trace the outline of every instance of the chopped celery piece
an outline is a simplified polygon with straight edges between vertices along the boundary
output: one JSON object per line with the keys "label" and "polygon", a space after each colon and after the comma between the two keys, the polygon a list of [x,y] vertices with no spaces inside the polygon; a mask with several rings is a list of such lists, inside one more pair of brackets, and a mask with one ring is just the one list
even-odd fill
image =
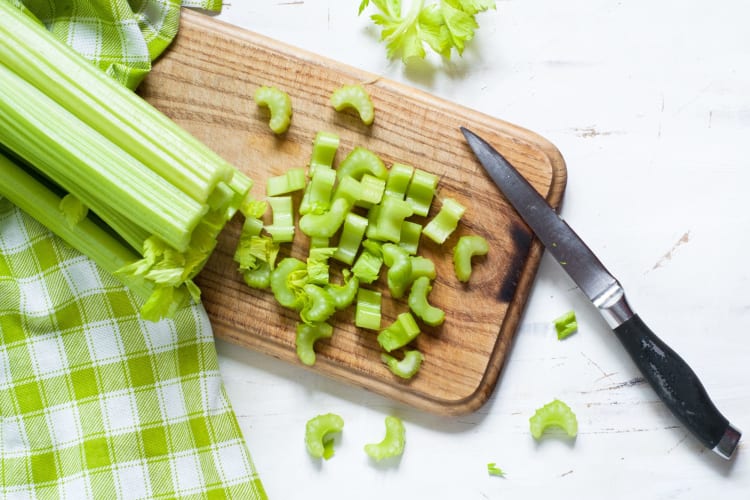
{"label": "chopped celery piece", "polygon": [[437,274],[434,262],[427,258],[420,256],[411,256],[412,270],[412,282],[423,275],[433,281],[436,278]]}
{"label": "chopped celery piece", "polygon": [[504,477],[506,473],[493,462],[487,464],[487,470],[489,475],[496,476]]}
{"label": "chopped celery piece", "polygon": [[317,168],[321,166],[332,168],[334,160],[340,142],[339,135],[327,132],[321,131],[316,134],[313,145],[310,163],[310,175],[313,176]]}
{"label": "chopped celery piece", "polygon": [[370,252],[374,255],[382,258],[382,242],[367,238],[362,243],[362,247],[366,250]]}
{"label": "chopped celery piece", "polygon": [[410,255],[416,255],[418,251],[420,238],[422,230],[422,225],[418,223],[406,220],[402,223],[401,232],[398,244],[407,251]]}
{"label": "chopped celery piece", "polygon": [[435,194],[438,182],[438,177],[434,175],[419,169],[415,169],[406,194],[406,200],[417,215],[424,216],[428,214],[431,205]]}
{"label": "chopped celery piece", "polygon": [[332,413],[317,415],[306,422],[305,441],[306,447],[310,455],[316,458],[323,458],[328,459],[332,454],[333,449],[329,442],[328,450],[325,442],[329,441],[330,434],[339,433],[343,430],[344,422],[340,416]]}
{"label": "chopped celery piece", "polygon": [[279,249],[279,244],[269,237],[264,235],[249,235],[241,234],[239,242],[234,255],[234,259],[238,264],[238,269],[242,272],[255,269],[262,263],[267,263],[271,269],[275,266],[275,262]]}
{"label": "chopped celery piece", "polygon": [[357,146],[351,151],[339,165],[337,169],[337,177],[340,181],[344,177],[352,177],[359,181],[366,172],[380,179],[386,179],[388,175],[388,170],[380,158],[373,152],[365,148]]}
{"label": "chopped celery piece", "polygon": [[302,363],[308,366],[312,366],[316,360],[316,354],[313,347],[318,340],[332,337],[333,332],[333,328],[330,324],[323,322],[309,324],[304,322],[297,324],[295,341],[296,345],[296,352],[298,357]]}
{"label": "chopped celery piece", "polygon": [[387,282],[392,297],[397,298],[403,297],[412,280],[411,279],[412,275],[411,258],[407,251],[398,245],[391,243],[382,244],[383,260],[388,269],[387,274]]}
{"label": "chopped celery piece", "polygon": [[336,250],[336,248],[330,247],[320,247],[318,248],[311,248],[307,260],[307,264],[308,282],[319,285],[326,285],[330,282],[329,269],[329,264],[328,262],[330,258]]}
{"label": "chopped celery piece", "polygon": [[265,201],[255,199],[250,196],[248,196],[243,202],[239,209],[246,219],[258,219],[262,218],[266,211],[269,204]]}
{"label": "chopped celery piece", "polygon": [[311,175],[310,180],[305,190],[300,206],[299,210],[302,215],[310,213],[321,213],[326,211],[330,208],[333,191],[336,180],[336,171],[326,166],[319,165]]}
{"label": "chopped celery piece", "polygon": [[255,102],[260,106],[264,106],[268,108],[270,113],[269,128],[276,134],[281,134],[285,132],[290,124],[292,113],[292,104],[289,95],[285,92],[275,87],[261,86],[256,91],[254,95]]}
{"label": "chopped celery piece", "polygon": [[411,180],[415,170],[414,167],[399,163],[394,163],[389,170],[385,190],[385,194],[391,196],[402,199],[405,199],[406,194]]}
{"label": "chopped celery piece", "polygon": [[575,311],[571,310],[554,320],[554,324],[558,339],[561,340],[578,331],[578,326]]}
{"label": "chopped celery piece", "polygon": [[361,245],[366,229],[368,222],[366,218],[353,212],[349,212],[346,216],[336,251],[334,253],[332,257],[348,265],[352,265]]}
{"label": "chopped celery piece", "polygon": [[378,291],[361,288],[359,288],[357,295],[357,299],[355,311],[355,325],[359,327],[374,330],[379,330],[381,323],[381,308],[382,294]]}
{"label": "chopped celery piece", "polygon": [[66,219],[70,225],[76,225],[86,217],[88,213],[88,208],[75,196],[71,194],[67,194],[60,200],[59,208],[64,214]]}
{"label": "chopped celery piece", "polygon": [[361,187],[361,194],[356,204],[361,207],[368,208],[376,204],[380,203],[383,197],[385,189],[385,181],[370,174],[367,173],[362,176],[360,183]]}
{"label": "chopped celery piece", "polygon": [[548,427],[556,426],[561,428],[566,432],[568,436],[573,437],[577,436],[578,426],[575,414],[567,404],[557,399],[536,410],[535,414],[530,419],[530,430],[532,435],[535,439],[539,439]]}
{"label": "chopped celery piece", "polygon": [[346,199],[340,198],[335,200],[328,211],[319,214],[315,213],[309,213],[302,216],[299,221],[299,226],[303,233],[311,237],[325,237],[330,238],[336,233],[343,223],[351,207]]}
{"label": "chopped celery piece", "polygon": [[304,169],[300,168],[291,168],[281,175],[272,177],[267,180],[266,192],[267,196],[277,196],[304,189],[306,185],[306,177]]}
{"label": "chopped celery piece", "polygon": [[306,272],[306,264],[300,260],[293,257],[287,257],[282,259],[271,273],[270,280],[270,286],[278,303],[283,306],[292,309],[301,309],[303,305],[302,294],[302,285],[292,282],[291,278],[295,272]]}
{"label": "chopped celery piece", "polygon": [[468,282],[472,272],[472,257],[477,256],[486,255],[489,250],[488,242],[483,237],[476,235],[466,235],[460,237],[454,250],[453,254],[454,270],[457,278],[463,282]]}
{"label": "chopped celery piece", "polygon": [[373,124],[374,118],[374,107],[369,95],[365,89],[360,85],[345,85],[335,90],[330,97],[330,102],[336,111],[341,111],[346,108],[352,108],[356,110],[362,122],[367,125]]}
{"label": "chopped celery piece", "polygon": [[341,198],[345,199],[353,207],[363,196],[363,186],[361,182],[351,177],[344,177],[339,180],[333,194],[333,200]]}
{"label": "chopped celery piece", "polygon": [[394,416],[387,416],[385,419],[385,437],[378,443],[373,443],[365,445],[364,449],[367,455],[377,461],[387,458],[399,456],[403,454],[405,443],[405,428],[401,419]]}
{"label": "chopped celery piece", "polygon": [[404,347],[418,336],[420,332],[419,328],[412,314],[407,311],[398,315],[396,320],[390,326],[383,330],[378,335],[377,340],[381,347],[387,352]]}
{"label": "chopped celery piece", "polygon": [[377,205],[370,210],[370,222],[367,229],[367,237],[383,241],[387,241],[398,243],[401,237],[401,231],[404,220],[413,214],[411,207],[403,200],[389,196],[384,196],[381,204]]}
{"label": "chopped celery piece", "polygon": [[363,283],[369,284],[374,282],[379,278],[380,270],[383,264],[383,259],[368,249],[364,249],[356,260],[351,270],[356,277]]}
{"label": "chopped celery piece", "polygon": [[427,297],[432,288],[429,278],[423,276],[416,279],[413,283],[408,299],[408,303],[410,308],[413,313],[428,325],[433,326],[437,326],[443,323],[445,319],[445,312],[441,309],[429,304]]}
{"label": "chopped celery piece", "polygon": [[451,198],[445,198],[439,212],[422,230],[422,234],[428,237],[438,244],[443,244],[456,228],[458,223],[465,211],[465,207],[455,200]]}
{"label": "chopped celery piece", "polygon": [[273,218],[271,225],[265,227],[266,231],[270,233],[274,241],[279,242],[293,242],[295,230],[292,197],[290,196],[267,197],[268,202],[271,207]]}
{"label": "chopped celery piece", "polygon": [[333,299],[325,288],[311,283],[307,283],[302,287],[303,295],[301,299],[304,305],[300,312],[300,316],[303,322],[310,324],[322,322],[326,321],[335,311],[335,305]]}
{"label": "chopped celery piece", "polygon": [[410,379],[418,372],[424,359],[424,357],[420,351],[416,350],[406,350],[403,359],[399,360],[393,356],[385,353],[381,353],[381,359],[388,367],[392,373],[404,379]]}
{"label": "chopped celery piece", "polygon": [[310,249],[321,248],[325,248],[329,247],[330,242],[330,238],[324,237],[311,237],[310,240]]}
{"label": "chopped celery piece", "polygon": [[260,262],[255,268],[242,271],[243,281],[252,288],[261,289],[267,289],[270,285],[270,280],[272,271],[271,266],[268,262]]}
{"label": "chopped celery piece", "polygon": [[329,284],[326,286],[326,290],[332,298],[336,310],[340,310],[344,309],[353,303],[359,289],[359,279],[348,270],[344,268],[343,272],[344,276],[344,283],[340,285],[333,284]]}

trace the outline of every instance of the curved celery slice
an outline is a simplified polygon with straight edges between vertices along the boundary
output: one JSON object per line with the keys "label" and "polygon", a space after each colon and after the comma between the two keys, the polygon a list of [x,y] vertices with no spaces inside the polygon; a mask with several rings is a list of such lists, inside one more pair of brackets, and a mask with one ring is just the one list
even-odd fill
{"label": "curved celery slice", "polygon": [[472,265],[471,261],[472,257],[477,256],[486,255],[489,250],[488,242],[483,237],[475,235],[466,235],[460,237],[457,243],[453,253],[454,270],[457,278],[463,282],[468,282],[472,272]]}
{"label": "curved celery slice", "polygon": [[361,245],[368,223],[368,219],[353,212],[349,212],[346,216],[336,250],[333,255],[334,258],[348,265],[352,265]]}
{"label": "curved celery slice", "polygon": [[332,439],[329,434],[342,432],[344,425],[344,421],[340,416],[333,413],[328,413],[319,415],[307,421],[305,432],[305,441],[306,447],[310,455],[316,458],[322,458],[329,459],[333,454]]}
{"label": "curved celery slice", "polygon": [[343,270],[344,278],[344,284],[340,285],[329,284],[325,287],[332,299],[336,310],[340,310],[344,309],[353,303],[359,289],[359,279],[351,274],[349,270],[345,269]]}
{"label": "curved celery slice", "polygon": [[302,288],[304,294],[301,300],[304,305],[300,312],[300,316],[303,322],[310,324],[326,321],[335,311],[335,304],[333,299],[327,291],[323,287],[310,283],[306,283]]}
{"label": "curved celery slice", "polygon": [[344,85],[333,92],[330,98],[331,105],[338,111],[348,108],[354,108],[364,124],[369,125],[373,123],[374,119],[374,107],[369,95],[365,89],[360,85]]}
{"label": "curved celery slice", "polygon": [[300,214],[316,213],[317,214],[327,211],[330,207],[332,202],[333,190],[336,180],[336,171],[329,167],[322,165],[318,165],[312,174],[310,180],[306,187],[299,209]]}
{"label": "curved celery slice", "polygon": [[268,262],[260,262],[255,268],[246,270],[242,272],[244,282],[252,288],[261,289],[269,288],[272,269]]}
{"label": "curved celery slice", "polygon": [[379,278],[380,270],[383,264],[383,259],[368,249],[366,247],[357,258],[351,269],[353,273],[361,282],[369,284],[374,282]]}
{"label": "curved celery slice", "polygon": [[292,196],[278,196],[276,197],[268,197],[267,199],[272,211],[273,219],[271,225],[264,227],[270,233],[274,241],[279,242],[289,242],[293,241],[295,232]]}
{"label": "curved celery slice", "polygon": [[393,243],[382,244],[383,260],[386,266],[388,266],[387,277],[388,286],[393,298],[402,298],[411,283],[412,273],[412,262],[411,257],[405,249]]}
{"label": "curved celery slice", "polygon": [[411,256],[412,270],[412,282],[423,275],[433,281],[436,278],[437,274],[435,265],[433,261],[425,257],[419,256]]}
{"label": "curved celery slice", "polygon": [[266,196],[276,196],[285,194],[304,189],[306,185],[306,178],[304,169],[300,168],[291,168],[282,175],[271,177],[267,180],[266,191]]}
{"label": "curved celery slice", "polygon": [[465,211],[465,207],[455,200],[451,198],[445,198],[439,212],[423,229],[422,234],[428,237],[437,243],[442,244],[452,234]]}
{"label": "curved celery slice", "polygon": [[548,427],[555,426],[562,428],[571,438],[577,436],[578,426],[575,414],[567,404],[557,399],[551,402],[536,410],[535,414],[529,419],[531,434],[535,439],[539,439]]}
{"label": "curved celery slice", "polygon": [[319,166],[331,168],[340,142],[339,136],[329,132],[319,131],[314,139],[310,163],[310,174],[312,177]]}
{"label": "curved celery slice", "polygon": [[403,199],[405,198],[411,180],[415,170],[412,166],[399,163],[394,163],[389,170],[385,188],[385,194],[398,198]]}
{"label": "curved celery slice", "polygon": [[441,309],[429,304],[427,297],[432,288],[429,278],[423,276],[414,280],[408,299],[408,304],[413,313],[428,325],[433,326],[437,326],[443,323],[445,319],[445,312]]}
{"label": "curved celery slice", "polygon": [[405,445],[405,428],[402,421],[398,418],[394,416],[387,416],[385,419],[385,427],[386,429],[384,438],[378,443],[374,443],[365,445],[364,450],[368,456],[378,461],[383,459],[402,455]]}
{"label": "curved celery slice", "polygon": [[321,214],[309,213],[302,216],[299,221],[299,226],[303,233],[311,237],[323,237],[330,238],[336,233],[343,223],[347,214],[349,213],[350,206],[347,200],[343,198],[339,198],[333,202],[329,210]]}
{"label": "curved celery slice", "polygon": [[367,230],[367,237],[373,239],[398,243],[401,239],[402,228],[404,221],[414,213],[409,204],[404,200],[387,195],[383,197],[382,202],[371,209],[369,215],[369,224]]}
{"label": "curved celery slice", "polygon": [[398,315],[396,320],[388,327],[380,332],[376,338],[381,347],[387,352],[404,347],[418,336],[420,332],[419,328],[412,314],[407,311]]}
{"label": "curved celery slice", "polygon": [[298,357],[302,363],[308,366],[312,366],[316,360],[316,354],[314,350],[314,345],[318,340],[332,337],[333,332],[333,328],[330,324],[323,322],[309,324],[307,323],[298,323],[296,327],[296,335],[295,339],[296,347],[296,352]]}
{"label": "curved celery slice", "polygon": [[301,297],[301,286],[291,283],[290,277],[296,272],[306,272],[306,264],[300,260],[293,257],[286,257],[279,262],[275,269],[271,272],[270,281],[270,286],[278,303],[283,306],[292,309],[301,309],[303,305]]}
{"label": "curved celery slice", "polygon": [[275,87],[261,86],[256,91],[254,95],[255,102],[260,106],[266,106],[270,112],[269,128],[276,134],[280,134],[285,132],[290,124],[292,112],[292,104],[289,95],[285,92]]}
{"label": "curved celery slice", "polygon": [[418,372],[424,359],[424,357],[420,351],[416,350],[406,350],[403,359],[399,360],[393,356],[385,353],[381,354],[381,359],[388,367],[392,373],[404,379],[410,379]]}
{"label": "curved celery slice", "polygon": [[378,291],[360,288],[357,293],[357,299],[355,311],[355,325],[359,327],[374,330],[379,330],[381,323],[381,312],[382,294]]}
{"label": "curved celery slice", "polygon": [[368,208],[372,207],[374,205],[381,203],[385,190],[385,181],[368,173],[365,173],[360,180],[361,190],[360,196],[356,204],[361,207]]}
{"label": "curved celery slice", "polygon": [[357,146],[349,153],[339,165],[337,169],[337,178],[340,180],[345,177],[349,176],[359,181],[366,172],[373,176],[380,179],[386,179],[388,175],[388,170],[380,158],[373,152],[363,147]]}

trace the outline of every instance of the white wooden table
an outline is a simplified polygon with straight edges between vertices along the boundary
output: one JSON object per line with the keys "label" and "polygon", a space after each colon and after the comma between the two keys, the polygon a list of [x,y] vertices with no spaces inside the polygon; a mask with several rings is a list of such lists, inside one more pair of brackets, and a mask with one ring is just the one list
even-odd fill
{"label": "white wooden table", "polygon": [[[377,31],[365,16],[357,17],[358,0],[233,0],[218,18],[421,89],[533,130],[551,140],[566,158],[569,179],[562,213],[626,287],[632,305],[650,326],[690,363],[723,413],[739,428],[750,433],[750,268],[747,264],[750,231],[748,147],[750,140],[750,3],[745,0],[706,1],[612,0],[499,0],[497,10],[481,15],[478,33],[463,57],[443,64],[433,58],[419,68],[405,69],[400,62],[387,60]],[[219,340],[220,365],[228,393],[269,496],[275,499],[347,499],[670,498],[750,498],[750,459],[745,439],[729,463],[703,448],[660,403],[598,314],[556,264],[545,255],[514,344],[492,398],[475,414],[450,418],[427,414]],[[565,400],[579,416],[579,435],[574,442],[556,436],[534,442],[527,421],[537,407],[555,398]],[[333,458],[321,463],[308,457],[303,442],[305,420],[325,411],[339,413],[346,422]],[[407,428],[407,447],[400,460],[377,464],[365,457],[363,444],[381,439],[386,414],[401,416]],[[556,340],[550,321],[571,308],[579,315],[579,332],[562,343]],[[487,475],[487,462],[495,462],[507,472],[504,479]]]}

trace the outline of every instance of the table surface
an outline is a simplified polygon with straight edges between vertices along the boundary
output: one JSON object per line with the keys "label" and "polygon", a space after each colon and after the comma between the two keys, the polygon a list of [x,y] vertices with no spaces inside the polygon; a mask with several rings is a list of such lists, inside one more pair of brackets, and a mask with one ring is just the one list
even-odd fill
{"label": "table surface", "polygon": [[[421,89],[535,131],[556,144],[568,166],[568,185],[561,213],[624,284],[632,305],[657,333],[690,363],[723,413],[738,427],[750,432],[750,300],[746,285],[750,279],[745,252],[750,244],[750,215],[746,201],[750,164],[745,156],[750,137],[750,4],[744,0],[706,1],[586,0],[498,0],[497,10],[479,15],[480,28],[464,55],[445,63],[435,58],[409,68],[387,59],[378,32],[352,0],[299,1],[257,0],[228,3],[217,18]],[[223,341],[217,342],[221,372],[256,465],[270,498],[379,499],[383,498],[482,499],[533,498],[551,494],[584,498],[651,498],[749,498],[750,464],[744,439],[732,461],[725,461],[701,446],[654,395],[603,320],[552,258],[544,256],[515,340],[492,398],[475,413],[459,417],[437,417]],[[579,433],[574,442],[556,434],[537,442],[529,434],[528,420],[537,408],[556,398],[566,401],[578,415]],[[305,420],[327,411],[340,414],[346,422],[331,460],[320,462],[309,457],[303,443]],[[367,458],[362,447],[383,437],[385,415],[402,417],[407,431],[407,446],[401,459],[376,463]],[[550,320],[571,309],[577,312],[580,331],[563,342],[557,340]],[[488,476],[486,465],[495,461],[506,473],[505,478]]]}

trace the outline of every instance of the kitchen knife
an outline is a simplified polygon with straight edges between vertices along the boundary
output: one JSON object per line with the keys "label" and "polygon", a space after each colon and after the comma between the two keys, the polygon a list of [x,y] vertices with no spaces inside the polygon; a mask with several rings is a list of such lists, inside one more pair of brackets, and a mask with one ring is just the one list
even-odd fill
{"label": "kitchen knife", "polygon": [[741,432],[728,421],[716,408],[696,375],[683,359],[653,333],[637,314],[632,311],[627,301],[622,287],[581,239],[519,172],[497,151],[485,141],[462,126],[461,131],[481,164],[507,199],[547,249],[600,312],[658,395],[675,416],[707,447],[726,459],[731,457],[741,437]]}

